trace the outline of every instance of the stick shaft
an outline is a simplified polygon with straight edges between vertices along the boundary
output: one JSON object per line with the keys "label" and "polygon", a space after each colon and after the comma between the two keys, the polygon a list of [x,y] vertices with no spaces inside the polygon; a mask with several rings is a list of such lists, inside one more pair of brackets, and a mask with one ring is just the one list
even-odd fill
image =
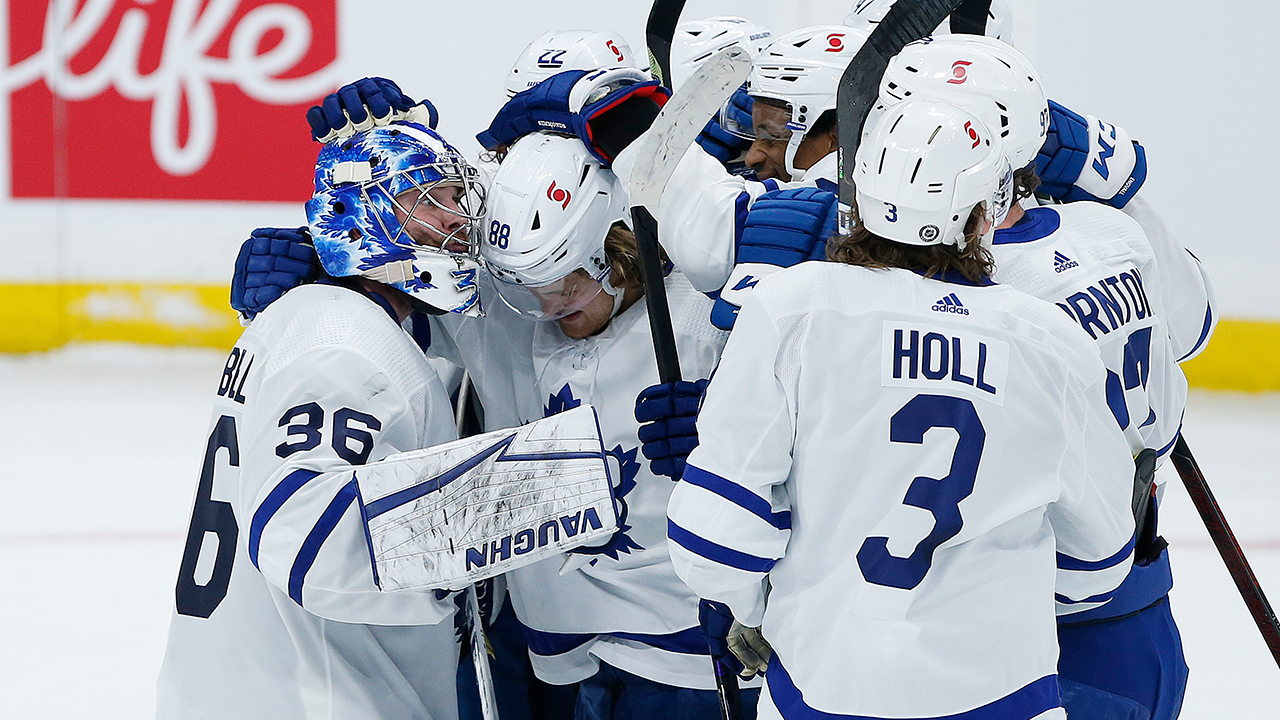
{"label": "stick shaft", "polygon": [[1210,489],[1184,438],[1180,435],[1172,452],[1172,460],[1187,490],[1232,578],[1276,663],[1280,667],[1280,624],[1229,525]]}

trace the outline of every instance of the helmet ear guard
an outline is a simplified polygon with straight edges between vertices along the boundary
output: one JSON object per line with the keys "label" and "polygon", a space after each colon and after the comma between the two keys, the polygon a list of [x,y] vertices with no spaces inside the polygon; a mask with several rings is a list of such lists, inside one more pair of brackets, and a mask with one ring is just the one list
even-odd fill
{"label": "helmet ear guard", "polygon": [[[360,276],[397,288],[434,311],[481,315],[476,284],[479,268],[473,232],[475,222],[484,212],[484,192],[476,171],[433,130],[410,123],[395,123],[361,132],[347,140],[326,145],[317,158],[314,195],[306,205],[310,230],[321,264],[329,275],[336,277]],[[423,222],[414,212],[426,201],[438,216],[455,216],[459,221],[453,229],[433,228],[440,245],[417,243],[405,221]],[[455,207],[449,207],[431,194],[439,187],[459,187],[461,196]],[[397,198],[411,190],[418,191],[412,206],[407,207]],[[454,241],[467,248],[462,252],[446,249]]]}

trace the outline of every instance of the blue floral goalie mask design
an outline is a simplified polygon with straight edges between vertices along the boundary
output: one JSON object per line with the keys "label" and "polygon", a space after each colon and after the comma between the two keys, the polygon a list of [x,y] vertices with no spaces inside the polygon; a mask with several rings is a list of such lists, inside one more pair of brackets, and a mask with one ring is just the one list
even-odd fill
{"label": "blue floral goalie mask design", "polygon": [[360,276],[392,286],[438,311],[477,316],[482,314],[477,294],[478,252],[475,229],[485,213],[484,192],[476,170],[434,131],[414,123],[395,123],[361,132],[346,140],[327,144],[318,155],[315,172],[315,193],[305,207],[316,251],[327,274],[336,277]]}

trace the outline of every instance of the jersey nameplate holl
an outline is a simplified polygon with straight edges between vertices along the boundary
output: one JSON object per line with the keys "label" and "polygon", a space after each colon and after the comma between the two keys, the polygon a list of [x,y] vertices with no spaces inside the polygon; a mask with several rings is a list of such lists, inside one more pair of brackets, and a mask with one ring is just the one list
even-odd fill
{"label": "jersey nameplate holl", "polygon": [[917,388],[924,391],[954,395],[1004,406],[1004,392],[1009,369],[1009,345],[1005,341],[958,328],[907,321],[887,320],[883,322],[881,348],[881,386]]}
{"label": "jersey nameplate holl", "polygon": [[495,431],[426,449],[395,455],[356,470],[379,587],[385,591],[409,589],[456,589],[611,535],[618,528],[610,482],[595,409],[586,405],[515,428]]}

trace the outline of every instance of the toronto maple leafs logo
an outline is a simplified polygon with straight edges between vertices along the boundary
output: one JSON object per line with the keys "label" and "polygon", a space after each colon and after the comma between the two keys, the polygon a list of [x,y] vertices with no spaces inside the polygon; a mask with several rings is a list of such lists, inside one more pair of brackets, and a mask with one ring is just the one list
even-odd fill
{"label": "toronto maple leafs logo", "polygon": [[[605,454],[617,464],[613,474],[615,485],[613,489],[618,518],[618,529],[605,544],[593,547],[581,547],[569,552],[593,555],[603,555],[617,560],[620,554],[643,549],[627,532],[632,528],[627,522],[629,510],[626,497],[637,485],[636,478],[641,467],[637,457],[639,448],[624,449],[621,443]],[[572,389],[567,382],[559,391],[549,396],[548,404],[544,406],[544,418],[581,406],[582,401],[574,396]],[[592,560],[591,565],[595,564],[598,560]]]}
{"label": "toronto maple leafs logo", "polygon": [[[640,464],[637,459],[638,447],[625,451],[620,444],[605,453],[609,457],[618,463],[617,484],[614,488],[614,496],[618,519],[618,528],[606,544],[593,547],[581,547],[571,551],[584,554],[604,555],[617,561],[619,554],[644,549],[627,533],[632,527],[627,522],[629,511],[626,496],[637,486],[636,477],[640,469]],[[592,560],[591,565],[595,564],[598,560]]]}
{"label": "toronto maple leafs logo", "polygon": [[564,411],[575,408],[581,405],[581,400],[574,397],[571,388],[567,382],[558,392],[549,396],[548,404],[544,408],[544,417],[549,417]]}

